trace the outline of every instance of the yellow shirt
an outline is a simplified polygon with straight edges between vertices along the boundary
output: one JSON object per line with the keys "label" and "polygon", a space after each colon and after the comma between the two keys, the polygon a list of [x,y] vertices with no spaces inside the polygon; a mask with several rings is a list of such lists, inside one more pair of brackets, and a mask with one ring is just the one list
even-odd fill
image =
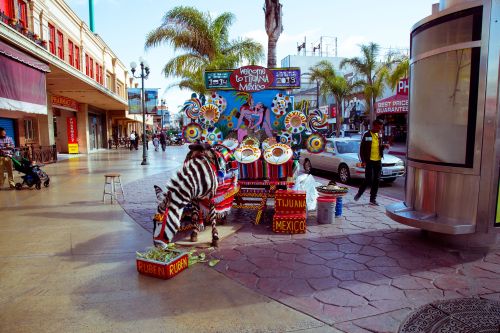
{"label": "yellow shirt", "polygon": [[379,135],[380,134],[371,132],[372,139],[371,148],[370,160],[373,161],[379,161],[381,160],[379,148]]}

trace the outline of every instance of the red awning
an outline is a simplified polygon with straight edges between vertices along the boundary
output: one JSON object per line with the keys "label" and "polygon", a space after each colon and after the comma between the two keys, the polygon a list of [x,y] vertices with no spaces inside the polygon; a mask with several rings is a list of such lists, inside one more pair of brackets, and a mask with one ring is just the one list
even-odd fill
{"label": "red awning", "polygon": [[0,53],[5,55],[11,58],[43,72],[50,72],[49,66],[46,64],[9,45],[0,40]]}
{"label": "red awning", "polygon": [[408,108],[409,104],[407,95],[396,95],[389,97],[376,102],[376,114],[389,114],[404,113],[408,113]]}
{"label": "red awning", "polygon": [[46,76],[46,72],[50,71],[48,65],[0,41],[0,109],[41,114],[47,114]]}

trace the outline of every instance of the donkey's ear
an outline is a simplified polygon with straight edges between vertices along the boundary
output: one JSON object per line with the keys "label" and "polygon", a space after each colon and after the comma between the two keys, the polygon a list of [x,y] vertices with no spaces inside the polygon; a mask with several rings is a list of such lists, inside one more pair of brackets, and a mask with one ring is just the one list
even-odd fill
{"label": "donkey's ear", "polygon": [[155,185],[154,184],[155,193],[158,200],[159,200],[163,199],[161,197],[161,193],[162,195],[163,191],[159,186]]}

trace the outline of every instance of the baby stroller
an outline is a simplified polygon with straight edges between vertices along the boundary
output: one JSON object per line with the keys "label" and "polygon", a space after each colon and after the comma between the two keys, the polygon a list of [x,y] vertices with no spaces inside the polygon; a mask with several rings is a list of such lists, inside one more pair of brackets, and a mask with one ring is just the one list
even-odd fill
{"label": "baby stroller", "polygon": [[41,169],[39,165],[32,164],[30,160],[26,158],[16,156],[12,156],[11,159],[15,170],[25,175],[21,176],[23,183],[16,183],[15,186],[17,190],[21,190],[24,184],[31,188],[34,185],[37,190],[40,190],[43,182],[44,187],[48,187],[50,183],[50,179],[48,175]]}

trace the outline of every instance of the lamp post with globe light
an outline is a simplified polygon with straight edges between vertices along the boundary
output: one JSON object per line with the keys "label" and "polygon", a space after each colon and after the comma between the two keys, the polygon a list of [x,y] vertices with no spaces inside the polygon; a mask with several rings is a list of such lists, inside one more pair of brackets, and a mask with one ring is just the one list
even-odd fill
{"label": "lamp post with globe light", "polygon": [[137,62],[131,62],[130,65],[133,78],[141,78],[141,103],[143,123],[142,137],[143,141],[143,159],[140,165],[148,165],[147,156],[147,147],[146,126],[145,107],[145,103],[144,80],[147,79],[150,73],[150,69],[147,62],[141,58],[139,58],[140,73],[137,77],[135,74],[137,66]]}

